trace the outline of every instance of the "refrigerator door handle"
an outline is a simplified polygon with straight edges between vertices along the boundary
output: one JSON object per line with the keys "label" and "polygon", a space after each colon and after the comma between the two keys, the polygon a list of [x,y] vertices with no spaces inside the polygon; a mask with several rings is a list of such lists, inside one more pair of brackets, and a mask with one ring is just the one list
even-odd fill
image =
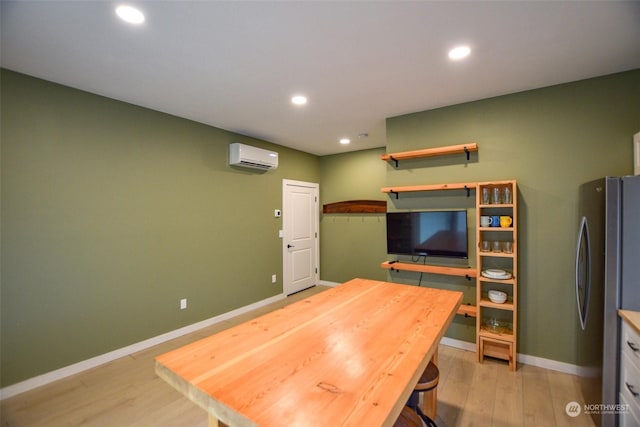
{"label": "refrigerator door handle", "polygon": [[581,221],[578,238],[576,251],[575,270],[575,278],[576,298],[578,309],[578,313],[582,330],[585,330],[588,315],[588,311],[591,282],[591,252],[589,234],[589,230],[587,218],[583,216]]}
{"label": "refrigerator door handle", "polygon": [[631,384],[625,381],[625,384],[630,393],[635,397],[638,397],[640,394],[640,393],[639,393],[635,391],[635,387]]}

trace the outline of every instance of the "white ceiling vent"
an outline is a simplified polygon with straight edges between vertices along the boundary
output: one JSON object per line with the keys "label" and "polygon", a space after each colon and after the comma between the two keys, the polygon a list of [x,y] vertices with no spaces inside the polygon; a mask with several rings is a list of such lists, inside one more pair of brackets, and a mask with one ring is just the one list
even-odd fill
{"label": "white ceiling vent", "polygon": [[238,143],[230,143],[229,158],[229,164],[239,166],[264,170],[270,170],[278,168],[278,153],[276,152],[263,149]]}

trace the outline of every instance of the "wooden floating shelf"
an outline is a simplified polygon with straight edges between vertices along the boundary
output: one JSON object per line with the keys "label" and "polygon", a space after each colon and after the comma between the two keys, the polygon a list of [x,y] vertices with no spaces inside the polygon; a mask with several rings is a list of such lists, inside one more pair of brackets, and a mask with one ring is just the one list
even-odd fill
{"label": "wooden floating shelf", "polygon": [[467,155],[467,160],[469,160],[469,153],[472,152],[478,151],[478,144],[471,142],[472,143],[433,148],[393,153],[389,153],[381,155],[381,159],[385,161],[392,161],[396,162],[396,168],[398,160],[404,160],[421,158],[464,153]]}
{"label": "wooden floating shelf", "polygon": [[451,267],[409,263],[384,261],[381,265],[382,268],[386,269],[402,271],[411,271],[428,273],[463,277],[472,278],[477,276],[477,270],[472,268],[460,267]]}
{"label": "wooden floating shelf", "polygon": [[385,193],[396,194],[397,198],[398,193],[411,192],[436,191],[453,190],[467,190],[467,197],[471,189],[475,189],[477,186],[477,182],[467,182],[465,183],[441,184],[433,184],[419,185],[405,186],[385,187],[381,188],[381,192]]}
{"label": "wooden floating shelf", "polygon": [[380,213],[386,213],[387,209],[387,201],[371,200],[353,200],[351,201],[345,201],[332,203],[323,205],[323,214],[350,214],[359,213],[363,214]]}
{"label": "wooden floating shelf", "polygon": [[413,186],[405,186],[385,187],[381,188],[381,192],[386,193],[410,192],[433,191],[467,189],[467,188],[474,189],[477,187],[477,183],[473,182],[468,182],[466,183],[440,184],[412,185]]}
{"label": "wooden floating shelf", "polygon": [[462,315],[466,317],[477,317],[477,307],[474,305],[468,305],[462,304],[458,309],[457,313],[458,315]]}

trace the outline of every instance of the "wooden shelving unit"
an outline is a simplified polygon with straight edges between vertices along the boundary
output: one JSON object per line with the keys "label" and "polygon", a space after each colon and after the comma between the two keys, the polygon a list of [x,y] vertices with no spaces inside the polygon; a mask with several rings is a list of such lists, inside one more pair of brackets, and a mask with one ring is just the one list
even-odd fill
{"label": "wooden shelving unit", "polygon": [[[476,290],[477,294],[477,315],[476,328],[477,360],[481,363],[486,356],[507,360],[511,371],[516,370],[518,305],[518,265],[517,186],[515,180],[478,183],[476,190],[476,239],[478,246],[476,253],[478,270]],[[483,240],[512,241],[512,252],[482,252],[481,247]],[[511,216],[513,225],[507,227],[482,227],[480,218],[484,215],[491,216]],[[510,279],[494,279],[482,276],[482,271],[496,266],[510,272],[512,276]],[[492,287],[507,292],[508,297],[507,302],[500,304],[488,300],[487,293]],[[503,198],[496,203],[490,203],[483,199],[483,193],[488,192],[491,201],[495,190]],[[509,191],[511,200],[504,204],[505,188]],[[498,321],[497,325],[491,322],[492,318]]]}
{"label": "wooden shelving unit", "polygon": [[478,151],[478,144],[473,142],[469,142],[471,143],[425,149],[401,152],[389,153],[381,155],[381,159],[385,161],[391,161],[395,162],[397,168],[399,160],[404,160],[421,158],[457,154],[461,154],[463,153],[467,155],[467,160],[469,160],[469,153],[472,152]]}
{"label": "wooden shelving unit", "polygon": [[[484,182],[470,182],[447,184],[433,184],[385,187],[380,190],[398,198],[401,193],[452,190],[466,190],[468,198],[471,190],[475,190],[476,198],[475,206],[476,210],[476,269],[466,268],[445,267],[411,263],[386,261],[381,264],[382,268],[393,270],[472,277],[476,277],[476,305],[462,305],[457,314],[476,317],[476,332],[477,359],[481,364],[485,356],[507,360],[511,371],[516,370],[518,307],[518,255],[517,186],[515,180]],[[469,157],[469,152],[478,151],[477,143],[459,145],[411,151],[383,154],[381,160],[395,162],[396,168],[400,160],[464,153]],[[511,252],[481,252],[481,244],[483,240],[511,241]],[[495,216],[511,216],[512,224],[505,227],[491,227],[481,226],[480,217],[484,215]],[[508,279],[494,279],[482,276],[482,270],[496,268],[507,270],[513,275]],[[508,292],[508,300],[501,304],[492,302],[486,292],[492,288]],[[504,188],[509,188],[510,200],[484,200],[483,194],[488,191],[492,193],[498,187],[499,194],[504,197]]]}

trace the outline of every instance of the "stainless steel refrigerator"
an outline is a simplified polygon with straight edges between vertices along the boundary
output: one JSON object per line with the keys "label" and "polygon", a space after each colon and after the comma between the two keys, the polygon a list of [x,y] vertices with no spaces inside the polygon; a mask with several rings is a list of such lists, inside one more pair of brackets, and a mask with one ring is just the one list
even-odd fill
{"label": "stainless steel refrigerator", "polygon": [[[580,368],[581,386],[586,404],[615,404],[618,399],[618,373],[620,322],[616,312],[619,308],[640,311],[640,200],[640,176],[609,177],[583,184],[579,194],[580,221],[576,254],[576,297],[580,327],[577,340],[577,355]],[[616,425],[616,415],[611,411],[604,411],[603,415],[592,413],[596,425],[611,426]]]}

